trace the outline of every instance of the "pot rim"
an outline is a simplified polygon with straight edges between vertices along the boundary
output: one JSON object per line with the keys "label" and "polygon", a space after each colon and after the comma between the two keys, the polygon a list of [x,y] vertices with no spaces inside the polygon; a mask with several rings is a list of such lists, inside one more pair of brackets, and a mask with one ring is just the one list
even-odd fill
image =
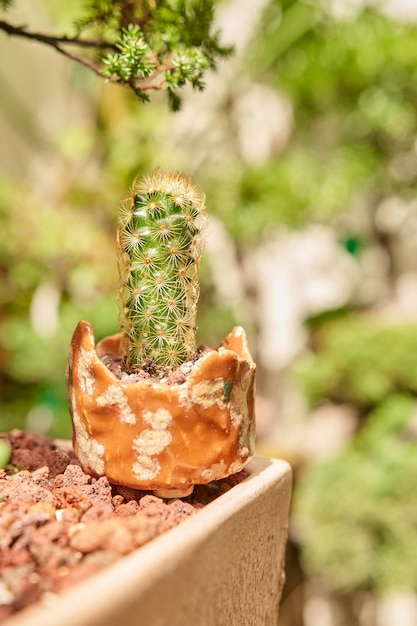
{"label": "pot rim", "polygon": [[[74,332],[73,337],[80,336],[87,336],[90,344],[90,349],[93,350],[97,357],[96,365],[101,368],[104,368],[111,380],[117,384],[148,386],[154,386],[166,388],[167,383],[159,381],[152,377],[139,380],[122,380],[112,372],[102,360],[102,358],[106,353],[116,357],[120,355],[118,347],[123,336],[124,335],[120,332],[105,337],[96,343],[93,326],[88,321],[82,320],[78,323]],[[191,373],[205,362],[213,358],[214,353],[221,355],[230,355],[237,359],[239,363],[247,363],[252,371],[256,371],[256,364],[250,352],[245,329],[238,325],[233,327],[223,341],[215,348],[209,348],[209,351],[204,353],[193,363],[187,378],[191,375]],[[168,386],[173,389],[180,389],[188,384],[187,380],[181,383],[169,383]],[[231,348],[231,344],[236,344],[238,340],[240,343],[239,350]]]}

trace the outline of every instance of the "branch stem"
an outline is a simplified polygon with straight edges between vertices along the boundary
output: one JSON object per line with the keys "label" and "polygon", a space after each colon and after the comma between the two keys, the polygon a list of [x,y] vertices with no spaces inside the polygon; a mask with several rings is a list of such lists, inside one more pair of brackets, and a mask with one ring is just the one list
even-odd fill
{"label": "branch stem", "polygon": [[57,49],[60,44],[67,45],[73,45],[81,47],[117,50],[116,46],[112,43],[96,39],[83,39],[75,37],[60,36],[62,37],[48,35],[41,33],[28,31],[22,26],[15,26],[5,21],[0,20],[0,30],[10,35],[18,36],[24,38],[37,41],[51,46]]}
{"label": "branch stem", "polygon": [[163,81],[159,84],[154,82],[156,77],[169,68],[170,64],[166,66],[159,66],[155,72],[151,77],[136,81],[123,81],[116,77],[109,77],[105,76],[96,63],[86,57],[66,49],[65,46],[70,45],[87,48],[105,49],[118,50],[114,44],[105,41],[94,39],[82,39],[75,37],[59,36],[52,36],[37,32],[32,32],[28,31],[22,26],[15,26],[5,21],[0,20],[0,30],[10,35],[40,42],[45,44],[53,48],[62,55],[83,65],[108,82],[116,83],[129,88],[135,87],[143,91],[160,90],[163,86]]}

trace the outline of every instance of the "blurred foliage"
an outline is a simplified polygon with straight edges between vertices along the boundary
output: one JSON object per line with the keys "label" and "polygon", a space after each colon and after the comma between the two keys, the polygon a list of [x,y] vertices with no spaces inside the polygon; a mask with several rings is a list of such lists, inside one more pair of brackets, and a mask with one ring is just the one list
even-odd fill
{"label": "blurred foliage", "polygon": [[[359,13],[336,19],[327,11],[324,3],[296,0],[271,1],[267,7],[257,36],[246,60],[246,75],[237,89],[244,90],[248,78],[268,86],[291,104],[292,130],[289,140],[261,163],[251,162],[250,158],[232,158],[228,164],[221,163],[218,173],[207,180],[208,201],[238,241],[256,242],[268,232],[283,225],[298,228],[312,221],[334,222],[335,217],[362,203],[366,212],[372,215],[382,198],[393,194],[406,199],[415,198],[417,178],[417,154],[415,148],[417,124],[417,26],[411,22],[398,23],[381,14],[376,7],[364,7]],[[350,224],[351,228],[359,230],[359,226]],[[256,143],[256,127],[252,141]]]}
{"label": "blurred foliage", "polygon": [[10,460],[11,456],[11,448],[10,444],[7,440],[3,439],[0,439],[0,469],[4,469],[8,464]]}
{"label": "blurred foliage", "polygon": [[308,572],[324,579],[328,588],[344,593],[373,588],[381,592],[393,589],[417,589],[417,505],[415,487],[417,477],[416,430],[415,425],[416,397],[405,393],[393,393],[370,412],[366,423],[355,439],[342,454],[327,462],[307,470],[299,481],[294,495],[293,510],[302,546],[304,564]]}
{"label": "blurred foliage", "polygon": [[417,504],[415,485],[417,478],[416,432],[417,390],[417,324],[387,323],[370,314],[364,317],[351,317],[327,323],[314,335],[315,353],[302,359],[297,371],[302,387],[312,406],[330,402],[350,404],[362,417],[358,431],[342,453],[327,462],[305,467],[298,482],[294,499],[294,516],[298,522],[304,562],[307,571],[324,579],[328,588],[345,593],[360,589],[374,589],[411,588],[417,591],[417,565],[413,546],[417,545]]}
{"label": "blurred foliage", "polygon": [[366,318],[347,316],[343,319],[325,324],[318,330],[313,332],[313,344],[316,348],[316,352],[304,357],[294,368],[310,406],[314,407],[326,401],[336,403],[351,403],[362,414],[375,406],[381,404],[391,395],[397,392],[417,393],[417,324],[387,323],[379,319],[376,314],[370,313]]}
{"label": "blurred foliage", "polygon": [[115,332],[117,315],[113,294],[116,283],[116,273],[109,262],[109,251],[114,245],[103,226],[98,227],[96,214],[62,200],[58,211],[28,186],[15,186],[1,179],[0,190],[0,268],[1,276],[0,299],[0,361],[2,376],[0,391],[2,406],[1,417],[3,430],[15,426],[22,426],[32,406],[43,407],[44,418],[42,422],[42,411],[38,411],[38,428],[45,426],[54,434],[68,434],[65,384],[64,379],[69,339],[75,324],[82,318],[93,319],[97,333]]}

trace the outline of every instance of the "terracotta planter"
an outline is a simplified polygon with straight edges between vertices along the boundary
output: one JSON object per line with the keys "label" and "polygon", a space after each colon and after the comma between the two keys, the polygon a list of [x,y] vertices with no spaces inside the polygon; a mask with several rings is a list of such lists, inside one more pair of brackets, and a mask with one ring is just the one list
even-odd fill
{"label": "terracotta planter", "polygon": [[287,533],[288,511],[291,487],[291,470],[283,460],[254,459],[248,466],[249,478],[237,485],[193,516],[105,570],[56,598],[44,599],[48,604],[38,604],[7,620],[7,626],[92,626],[133,626],[140,623],[149,626],[276,626],[278,605],[284,580],[283,566]]}
{"label": "terracotta planter", "polygon": [[134,383],[119,379],[109,370],[100,358],[104,355],[118,356],[121,334],[103,339],[96,347],[92,327],[86,322],[80,322],[75,330],[71,344],[68,371],[69,405],[73,423],[73,441],[75,452],[86,471],[98,476],[105,474],[110,482],[140,489],[148,489],[163,497],[175,497],[188,495],[196,484],[204,484],[240,471],[253,455],[255,433],[254,414],[254,383],[256,367],[249,352],[244,329],[235,327],[218,349],[209,351],[193,364],[184,382],[175,384],[167,384],[147,378]]}

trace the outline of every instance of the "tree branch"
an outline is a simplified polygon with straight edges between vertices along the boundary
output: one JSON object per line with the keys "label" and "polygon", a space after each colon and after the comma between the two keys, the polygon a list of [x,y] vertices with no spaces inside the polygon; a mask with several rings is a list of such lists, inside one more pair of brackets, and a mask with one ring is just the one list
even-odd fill
{"label": "tree branch", "polygon": [[114,44],[102,40],[92,39],[83,39],[76,37],[61,36],[61,37],[46,35],[42,33],[26,31],[23,26],[14,26],[7,22],[0,20],[0,30],[2,30],[9,35],[13,35],[28,39],[37,41],[53,47],[57,49],[60,44],[67,45],[73,45],[81,47],[85,47],[102,49],[117,50],[117,48]]}
{"label": "tree branch", "polygon": [[77,62],[89,68],[95,73],[102,78],[105,78],[100,69],[94,62],[82,56],[75,53],[69,51],[61,47],[57,44],[52,44],[55,50],[56,50],[60,53],[68,58]]}
{"label": "tree branch", "polygon": [[143,91],[160,90],[163,86],[163,81],[160,83],[155,83],[155,79],[165,71],[171,68],[170,62],[165,66],[160,65],[151,77],[142,80],[134,81],[123,81],[116,77],[108,77],[103,74],[98,65],[91,60],[85,57],[68,50],[62,46],[69,45],[73,45],[83,47],[101,49],[109,49],[118,50],[115,45],[104,41],[93,39],[82,39],[75,37],[71,38],[66,36],[59,37],[46,35],[42,33],[26,31],[24,27],[11,25],[7,22],[0,20],[0,30],[10,35],[22,37],[30,40],[34,40],[48,45],[64,56],[81,64],[93,71],[94,73],[108,82],[116,83],[125,87],[137,88]]}
{"label": "tree branch", "polygon": [[[228,50],[219,46],[217,33],[210,37],[209,31],[212,20],[212,0],[190,0],[196,16],[201,16],[201,24],[195,24],[196,32],[190,40],[192,25],[175,19],[176,13],[172,8],[172,24],[163,12],[158,11],[159,2],[145,2],[141,16],[136,14],[134,0],[116,0],[115,3],[94,6],[93,14],[76,26],[75,36],[47,34],[30,30],[26,24],[15,25],[5,20],[0,19],[0,32],[44,44],[71,60],[84,66],[106,81],[132,89],[143,102],[148,99],[147,92],[166,89],[172,105],[174,91],[188,83],[201,89],[201,76],[207,68],[214,66],[214,58],[227,56]],[[175,70],[174,63],[177,56],[184,56],[185,61],[179,61]],[[102,34],[101,27],[107,28]]]}

